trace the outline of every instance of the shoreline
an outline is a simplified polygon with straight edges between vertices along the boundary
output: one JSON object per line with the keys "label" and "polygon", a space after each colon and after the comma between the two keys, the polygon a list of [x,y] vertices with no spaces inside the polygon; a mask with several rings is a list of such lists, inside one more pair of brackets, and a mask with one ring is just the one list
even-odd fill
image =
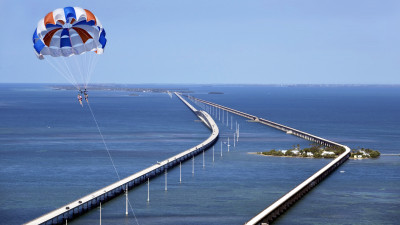
{"label": "shoreline", "polygon": [[[255,152],[247,152],[247,154],[263,156],[269,157],[273,157],[290,158],[297,158],[314,159],[335,159],[338,157],[332,158],[319,158],[311,157],[295,156],[288,156],[282,155],[284,156],[269,155],[265,155],[261,153]],[[349,157],[348,159],[356,160],[373,159],[378,159],[376,158],[357,158]],[[386,156],[400,156],[400,154],[396,155],[383,155]]]}
{"label": "shoreline", "polygon": [[271,157],[275,157],[290,158],[305,158],[316,159],[313,157],[309,157],[293,156],[288,156],[282,155],[284,156],[267,155],[261,154],[257,152],[247,152],[247,154],[255,155],[264,156]]}

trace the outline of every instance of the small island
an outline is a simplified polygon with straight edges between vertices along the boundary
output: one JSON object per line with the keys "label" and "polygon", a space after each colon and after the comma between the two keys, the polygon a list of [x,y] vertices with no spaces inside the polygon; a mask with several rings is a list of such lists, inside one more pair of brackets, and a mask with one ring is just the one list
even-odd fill
{"label": "small island", "polygon": [[376,150],[368,149],[360,148],[362,149],[352,149],[351,155],[350,158],[360,159],[365,158],[378,158],[380,156],[380,152]]}
{"label": "small island", "polygon": [[[263,152],[257,152],[257,154],[265,155],[269,156],[288,157],[293,157],[316,158],[336,158],[346,150],[340,146],[335,146],[327,147],[319,145],[313,144],[308,148],[301,149],[299,145],[295,146],[291,149],[287,150],[277,150],[273,149],[269,151]],[[380,156],[380,152],[375,150],[362,148],[360,149],[352,149],[350,158],[358,159],[371,158],[376,158]]]}

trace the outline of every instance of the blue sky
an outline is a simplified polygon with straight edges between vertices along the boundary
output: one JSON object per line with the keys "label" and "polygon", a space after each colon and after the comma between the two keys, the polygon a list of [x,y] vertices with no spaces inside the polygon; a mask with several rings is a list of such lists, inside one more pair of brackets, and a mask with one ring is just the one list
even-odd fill
{"label": "blue sky", "polygon": [[108,42],[104,53],[100,59],[92,79],[92,83],[184,83],[217,84],[223,83],[238,84],[400,84],[400,0],[266,0],[262,1],[208,0],[197,1],[181,0],[158,0],[95,1],[27,0],[0,0],[0,22],[2,29],[0,37],[0,83],[66,83],[65,79],[60,75],[45,61],[38,60],[33,51],[31,38],[38,21],[49,12],[65,6],[77,6],[91,10],[101,21],[107,32]]}

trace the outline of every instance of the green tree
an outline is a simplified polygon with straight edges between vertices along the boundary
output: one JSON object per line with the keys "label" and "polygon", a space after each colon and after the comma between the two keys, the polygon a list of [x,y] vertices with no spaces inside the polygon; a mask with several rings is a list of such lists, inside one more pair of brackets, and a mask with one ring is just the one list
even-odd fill
{"label": "green tree", "polygon": [[373,151],[369,153],[369,154],[371,158],[376,158],[380,156],[380,152],[378,151]]}

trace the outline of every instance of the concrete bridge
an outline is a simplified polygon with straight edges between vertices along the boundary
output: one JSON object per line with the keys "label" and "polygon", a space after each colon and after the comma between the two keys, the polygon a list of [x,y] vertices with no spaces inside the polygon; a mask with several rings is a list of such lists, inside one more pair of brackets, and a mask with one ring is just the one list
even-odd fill
{"label": "concrete bridge", "polygon": [[274,128],[295,136],[314,142],[327,147],[336,146],[344,147],[345,151],[335,159],[304,181],[276,201],[271,205],[263,210],[244,224],[249,225],[265,225],[269,224],[282,214],[309,191],[343,163],[350,157],[350,148],[346,146],[296,129],[252,115],[230,108],[211,102],[189,96],[186,96],[190,99],[195,102],[208,105],[246,118]]}
{"label": "concrete bridge", "polygon": [[64,224],[66,220],[70,220],[79,216],[87,212],[92,209],[97,208],[100,204],[108,201],[143,183],[147,182],[150,179],[161,174],[168,169],[176,166],[189,159],[190,159],[211,147],[217,140],[219,135],[219,129],[215,122],[207,112],[198,110],[192,106],[177,93],[174,93],[191,109],[211,131],[211,135],[203,142],[185,151],[156,164],[121,180],[80,198],[61,207],[35,219],[26,223],[26,225],[49,224]]}

